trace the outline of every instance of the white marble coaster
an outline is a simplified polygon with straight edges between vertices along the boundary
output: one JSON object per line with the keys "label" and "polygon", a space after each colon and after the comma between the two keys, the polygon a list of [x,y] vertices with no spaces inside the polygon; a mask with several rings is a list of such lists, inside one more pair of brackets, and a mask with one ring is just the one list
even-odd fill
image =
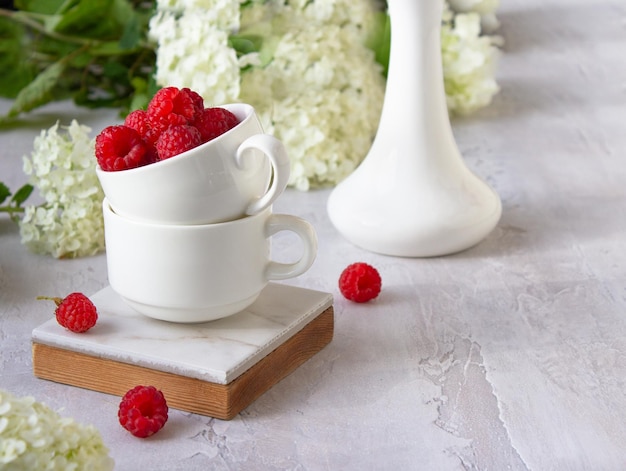
{"label": "white marble coaster", "polygon": [[109,286],[90,297],[98,309],[99,319],[95,327],[82,334],[73,333],[60,326],[54,318],[34,329],[32,333],[33,342],[89,355],[167,372],[218,384],[228,384],[299,331],[313,319],[333,304],[332,294],[270,282],[254,304],[236,315],[202,324],[177,324],[148,318],[134,311]]}

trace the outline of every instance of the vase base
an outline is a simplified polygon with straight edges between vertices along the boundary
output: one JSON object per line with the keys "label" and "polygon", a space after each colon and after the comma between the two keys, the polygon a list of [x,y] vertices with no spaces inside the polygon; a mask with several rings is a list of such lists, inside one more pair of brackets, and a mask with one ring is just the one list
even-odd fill
{"label": "vase base", "polygon": [[397,204],[386,204],[373,197],[363,196],[355,198],[354,193],[340,185],[332,191],[327,204],[327,209],[331,222],[342,236],[354,245],[369,251],[385,255],[404,257],[432,257],[448,255],[462,251],[474,246],[484,239],[496,226],[500,218],[502,210],[501,202],[497,194],[485,185],[480,192],[481,199],[471,198],[464,204],[453,208],[442,206],[442,211],[436,214],[431,211],[416,212],[408,212],[406,207],[401,207]]}

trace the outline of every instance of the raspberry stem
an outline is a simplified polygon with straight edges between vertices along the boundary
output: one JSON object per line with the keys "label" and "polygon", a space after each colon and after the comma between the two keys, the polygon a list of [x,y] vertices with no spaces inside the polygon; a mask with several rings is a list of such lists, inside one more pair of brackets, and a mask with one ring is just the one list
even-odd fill
{"label": "raspberry stem", "polygon": [[56,306],[59,306],[63,301],[63,299],[59,297],[38,296],[37,296],[36,300],[50,300],[55,302]]}

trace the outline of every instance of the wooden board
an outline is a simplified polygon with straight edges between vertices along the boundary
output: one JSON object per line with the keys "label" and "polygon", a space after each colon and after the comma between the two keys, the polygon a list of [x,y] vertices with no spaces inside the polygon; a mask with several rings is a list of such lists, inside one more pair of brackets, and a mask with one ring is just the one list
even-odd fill
{"label": "wooden board", "polygon": [[265,392],[321,350],[332,340],[334,329],[334,313],[332,305],[318,315],[298,332],[230,383],[219,384],[99,357],[33,342],[33,373],[39,378],[119,396],[123,396],[128,390],[140,384],[155,386],[163,392],[170,407],[226,420],[230,420]]}

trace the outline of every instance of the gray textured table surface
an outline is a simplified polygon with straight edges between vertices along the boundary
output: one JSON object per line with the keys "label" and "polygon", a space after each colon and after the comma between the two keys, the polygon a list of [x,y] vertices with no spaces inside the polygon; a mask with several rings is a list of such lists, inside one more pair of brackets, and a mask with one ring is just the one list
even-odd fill
{"label": "gray textured table surface", "polygon": [[[310,271],[290,283],[335,294],[336,328],[334,342],[229,422],[173,410],[166,428],[150,440],[133,439],[116,422],[118,398],[39,380],[32,375],[30,332],[50,316],[50,306],[35,300],[36,295],[74,291],[93,293],[108,284],[104,256],[62,261],[31,254],[21,245],[16,225],[0,216],[0,386],[20,395],[30,394],[79,421],[97,426],[120,470],[147,469],[268,469],[587,470],[626,470],[626,119],[626,4],[621,0],[503,0],[499,15],[507,46],[497,75],[503,90],[491,107],[471,117],[454,121],[454,133],[469,166],[496,188],[503,200],[503,217],[494,232],[478,246],[454,256],[429,259],[392,258],[361,251],[341,238],[329,222],[325,208],[328,191],[286,192],[275,206],[276,210],[299,215],[314,223],[320,239],[319,257]],[[74,117],[98,131],[114,118],[113,113],[89,112],[57,103],[30,117],[30,127],[0,132],[0,180],[16,185],[25,181],[20,158],[31,151],[33,138],[58,118],[67,122]],[[384,291],[375,302],[360,306],[345,301],[336,289],[338,275],[347,264],[360,260],[376,265],[383,277]]]}

